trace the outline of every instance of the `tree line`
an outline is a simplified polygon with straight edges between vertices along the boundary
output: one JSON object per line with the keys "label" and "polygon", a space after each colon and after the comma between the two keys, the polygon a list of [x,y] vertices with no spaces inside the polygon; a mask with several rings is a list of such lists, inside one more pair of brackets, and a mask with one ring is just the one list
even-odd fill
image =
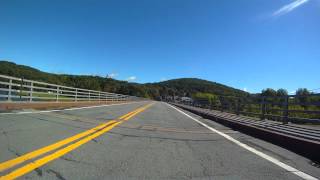
{"label": "tree line", "polygon": [[20,65],[7,61],[0,61],[0,74],[23,78],[32,80],[41,81],[49,83],[80,88],[116,93],[148,98],[158,100],[164,100],[169,97],[184,96],[192,97],[193,94],[198,93],[205,92],[213,94],[240,96],[247,96],[249,93],[221,84],[196,78],[186,78],[170,80],[162,82],[141,84],[113,79],[107,76],[106,77],[85,75],[78,75],[58,74],[43,72],[37,69],[28,66]]}

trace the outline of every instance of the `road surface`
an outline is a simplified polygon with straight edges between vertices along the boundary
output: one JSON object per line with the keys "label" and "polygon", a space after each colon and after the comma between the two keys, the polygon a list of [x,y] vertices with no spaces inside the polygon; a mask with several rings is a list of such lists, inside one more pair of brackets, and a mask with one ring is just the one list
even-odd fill
{"label": "road surface", "polygon": [[[104,106],[100,107],[44,112],[0,114],[0,176],[4,179],[16,178],[23,179],[110,179],[246,179],[268,179],[272,180],[279,179],[315,179],[320,177],[320,170],[318,164],[282,148],[258,139],[251,137],[190,113],[176,109],[165,103],[157,102],[137,102],[126,104]],[[295,169],[288,171],[288,167]],[[267,158],[273,158],[275,162]]]}

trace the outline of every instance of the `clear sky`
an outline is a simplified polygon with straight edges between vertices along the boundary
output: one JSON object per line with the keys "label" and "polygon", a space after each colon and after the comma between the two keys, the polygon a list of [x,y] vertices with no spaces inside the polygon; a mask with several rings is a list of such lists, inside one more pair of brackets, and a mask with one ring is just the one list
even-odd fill
{"label": "clear sky", "polygon": [[312,89],[320,87],[320,0],[113,0],[0,0],[0,59],[31,66],[47,72],[60,73],[104,75],[109,74],[118,79],[124,80],[129,79],[136,82],[155,82],[167,79],[187,77],[196,77],[221,83],[251,92],[258,92],[267,87],[276,88],[286,88],[289,92],[301,87]]}

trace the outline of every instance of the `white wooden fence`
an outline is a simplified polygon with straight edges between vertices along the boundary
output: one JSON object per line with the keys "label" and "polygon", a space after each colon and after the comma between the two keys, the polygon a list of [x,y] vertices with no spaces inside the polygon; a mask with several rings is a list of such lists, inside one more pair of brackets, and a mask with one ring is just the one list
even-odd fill
{"label": "white wooden fence", "polygon": [[58,102],[67,101],[120,101],[128,101],[144,99],[138,97],[120,94],[98,91],[91,90],[78,88],[59,85],[30,80],[14,77],[4,75],[0,75],[0,102],[7,101],[27,101],[31,102],[44,101],[54,101]]}

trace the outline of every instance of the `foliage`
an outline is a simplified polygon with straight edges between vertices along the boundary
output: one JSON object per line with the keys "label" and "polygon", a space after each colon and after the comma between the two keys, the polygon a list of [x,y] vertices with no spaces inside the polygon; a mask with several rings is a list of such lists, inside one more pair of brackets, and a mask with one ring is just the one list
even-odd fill
{"label": "foliage", "polygon": [[205,93],[197,92],[199,93],[195,93],[192,97],[194,100],[194,101],[199,103],[203,102],[203,101],[207,103],[212,107],[216,107],[221,105],[220,100],[216,95],[209,93]]}
{"label": "foliage", "polygon": [[277,91],[275,91],[275,90],[271,88],[267,88],[267,89],[262,90],[261,95],[264,96],[269,97],[273,97],[277,96]]}
{"label": "foliage", "polygon": [[158,83],[157,84],[163,87],[171,88],[177,96],[184,96],[194,94],[198,92],[204,92],[218,95],[233,96],[247,96],[250,94],[241,90],[237,89],[221,84],[214,82],[204,80],[195,78],[182,78],[180,79],[175,79]]}
{"label": "foliage", "polygon": [[[310,92],[305,88],[299,88],[296,92],[297,97],[298,95],[297,99],[298,97],[298,102],[303,103],[301,104],[305,104],[309,102],[310,102],[310,97],[307,97],[312,93]],[[303,105],[303,107],[306,107],[306,105]]]}
{"label": "foliage", "polygon": [[107,77],[80,75],[55,74],[43,72],[31,67],[20,65],[6,61],[0,61],[0,74],[18,77],[22,77],[27,79],[74,87],[103,91],[125,94],[159,100],[164,99],[169,96],[187,96],[189,97],[193,94],[200,92],[205,92],[219,95],[242,96],[248,96],[249,93],[217,83],[199,79],[191,78],[176,79],[157,83],[140,84],[117,80]]}
{"label": "foliage", "polygon": [[281,89],[283,88],[277,90],[276,95],[280,97],[287,96],[288,95],[288,91],[285,89]]}

